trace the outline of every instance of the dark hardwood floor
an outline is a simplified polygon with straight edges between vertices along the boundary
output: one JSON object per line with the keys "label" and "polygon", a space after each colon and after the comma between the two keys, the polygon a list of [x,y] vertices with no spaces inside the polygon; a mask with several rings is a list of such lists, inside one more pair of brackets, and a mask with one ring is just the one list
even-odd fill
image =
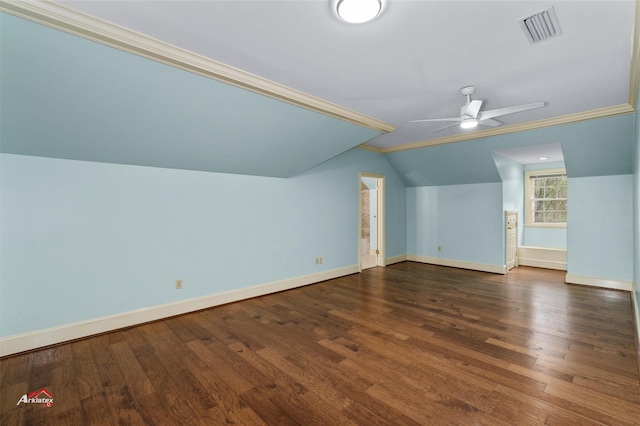
{"label": "dark hardwood floor", "polygon": [[[521,267],[506,276],[405,262],[289,291],[222,306],[1,360],[1,425],[175,424],[362,425],[543,425],[640,424],[640,388],[631,299],[627,292],[563,284],[564,272]],[[16,405],[22,395],[45,388],[55,399],[52,407],[33,403]]]}

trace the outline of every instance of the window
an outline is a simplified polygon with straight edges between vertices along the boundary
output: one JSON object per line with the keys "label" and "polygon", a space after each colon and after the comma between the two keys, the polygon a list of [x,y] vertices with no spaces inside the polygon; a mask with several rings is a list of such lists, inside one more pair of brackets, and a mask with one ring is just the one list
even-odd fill
{"label": "window", "polygon": [[553,170],[542,170],[530,171],[526,173],[526,183],[527,187],[526,192],[527,197],[526,204],[527,225],[556,226],[566,226],[567,218],[567,178],[565,169],[555,169]]}

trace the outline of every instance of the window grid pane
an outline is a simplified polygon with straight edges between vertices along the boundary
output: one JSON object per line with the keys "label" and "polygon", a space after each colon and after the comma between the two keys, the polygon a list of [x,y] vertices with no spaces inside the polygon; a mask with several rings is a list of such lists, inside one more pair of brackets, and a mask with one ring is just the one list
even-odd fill
{"label": "window grid pane", "polygon": [[567,182],[566,175],[554,175],[556,176],[531,177],[531,193],[533,198],[530,201],[533,223],[566,223],[567,211]]}

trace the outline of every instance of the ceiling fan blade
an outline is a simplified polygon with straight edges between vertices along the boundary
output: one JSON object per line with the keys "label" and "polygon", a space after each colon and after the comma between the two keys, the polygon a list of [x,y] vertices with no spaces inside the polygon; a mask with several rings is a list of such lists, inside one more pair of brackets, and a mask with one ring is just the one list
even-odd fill
{"label": "ceiling fan blade", "polygon": [[448,128],[458,126],[460,125],[458,123],[454,123],[443,127],[441,127],[433,131],[435,133]]}
{"label": "ceiling fan blade", "polygon": [[492,127],[496,127],[502,125],[503,123],[497,120],[491,119],[480,119],[478,124],[484,126]]}
{"label": "ceiling fan blade", "polygon": [[461,112],[461,115],[466,115],[472,118],[477,118],[481,107],[483,102],[482,100],[473,100],[465,106]]}
{"label": "ceiling fan blade", "polygon": [[545,102],[539,102],[535,103],[527,104],[522,105],[502,108],[485,111],[481,112],[477,118],[480,120],[490,119],[491,118],[510,114],[538,108],[545,106]]}
{"label": "ceiling fan blade", "polygon": [[410,121],[411,123],[422,122],[428,122],[447,121],[454,121],[458,122],[462,121],[462,117],[451,117],[449,118],[444,118],[428,119],[414,120]]}

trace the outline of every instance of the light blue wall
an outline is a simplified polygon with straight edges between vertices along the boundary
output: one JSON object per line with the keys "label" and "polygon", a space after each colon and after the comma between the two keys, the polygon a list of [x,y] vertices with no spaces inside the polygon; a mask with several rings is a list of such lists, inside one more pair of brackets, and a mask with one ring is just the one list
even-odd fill
{"label": "light blue wall", "polygon": [[[640,302],[640,90],[636,107],[635,119],[634,156],[634,207],[634,280],[636,295],[636,300]],[[640,312],[636,312],[637,316],[637,325],[639,331],[640,329]]]}
{"label": "light blue wall", "polygon": [[[359,171],[384,174],[386,178],[387,256],[403,255],[406,248],[406,202],[404,186],[382,155],[355,148],[294,178],[282,179],[75,161],[5,154],[0,157],[1,207],[0,336],[7,336],[186,299],[228,291],[357,264],[359,238],[358,225]],[[176,279],[184,279],[184,288],[178,291],[174,289]],[[324,257],[323,265],[315,265],[315,257]]]}
{"label": "light blue wall", "polygon": [[[561,141],[569,182],[569,226],[565,229],[546,228],[526,229],[522,240],[525,245],[555,248],[568,248],[568,273],[596,278],[631,281],[633,274],[633,209],[632,198],[633,148],[635,143],[636,113],[618,116],[593,120],[433,147],[429,147],[387,154],[391,164],[395,166],[407,184],[417,189],[407,189],[407,253],[500,265],[504,263],[503,207],[517,203],[516,180],[511,177],[510,165],[494,155],[491,160],[501,182],[463,185],[451,184],[461,179],[473,179],[474,160],[478,162],[487,181],[492,179],[484,154],[491,150]],[[475,220],[472,209],[481,204],[487,218],[497,224],[491,233]],[[470,191],[454,202],[450,199],[445,203],[443,194],[452,194],[461,188],[479,188],[478,192]],[[587,184],[597,188],[598,194],[587,194]],[[497,188],[498,194],[482,194],[487,188]],[[605,218],[616,217],[615,223],[603,225]],[[461,167],[470,170],[451,178]],[[435,251],[438,245],[442,245],[442,252]],[[479,235],[486,237],[486,242],[482,243]],[[559,164],[548,164],[544,167],[555,167]],[[611,182],[620,185],[608,187]],[[465,239],[472,243],[462,244]]]}
{"label": "light blue wall", "polygon": [[520,245],[535,247],[566,249],[567,247],[567,228],[535,227],[530,227],[524,226],[524,235],[523,244]]}
{"label": "light blue wall", "polygon": [[567,232],[566,228],[558,228],[530,227],[525,225],[525,188],[525,172],[529,170],[536,170],[556,168],[564,168],[564,162],[523,165],[515,161],[506,158],[494,153],[494,159],[503,183],[503,202],[504,210],[514,210],[518,211],[518,246],[529,246],[566,249],[566,240]]}
{"label": "light blue wall", "polygon": [[568,208],[567,273],[590,277],[633,282],[634,261],[633,246],[633,175],[616,175],[614,176],[604,176],[573,178],[568,179],[569,206]]}
{"label": "light blue wall", "polygon": [[635,115],[630,113],[615,116],[577,122],[512,133],[426,147],[393,152],[386,154],[389,161],[408,186],[432,186],[500,182],[500,176],[497,171],[492,153],[499,150],[560,142],[563,150],[568,177],[602,176],[633,173],[633,142]]}
{"label": "light blue wall", "polygon": [[524,171],[539,170],[552,169],[556,169],[565,168],[565,164],[562,160],[557,162],[551,162],[532,164],[528,164],[524,165]]}
{"label": "light blue wall", "polygon": [[294,176],[376,136],[379,132],[324,114],[300,107],[116,49],[11,15],[0,13],[1,26],[0,75],[2,82],[0,126],[3,137],[0,149],[5,153],[145,166],[276,177]]}
{"label": "light blue wall", "polygon": [[[494,153],[493,155],[496,166],[501,176],[503,188],[503,209],[506,211],[518,211],[518,228],[517,237],[518,245],[523,245],[524,241],[524,167],[522,164]],[[506,225],[502,227],[504,240],[506,241],[505,229]]]}
{"label": "light blue wall", "polygon": [[[407,254],[457,260],[499,266],[504,265],[503,212],[503,195],[501,183],[476,184],[420,187],[407,188]],[[441,252],[437,251],[437,246],[441,246]]]}

